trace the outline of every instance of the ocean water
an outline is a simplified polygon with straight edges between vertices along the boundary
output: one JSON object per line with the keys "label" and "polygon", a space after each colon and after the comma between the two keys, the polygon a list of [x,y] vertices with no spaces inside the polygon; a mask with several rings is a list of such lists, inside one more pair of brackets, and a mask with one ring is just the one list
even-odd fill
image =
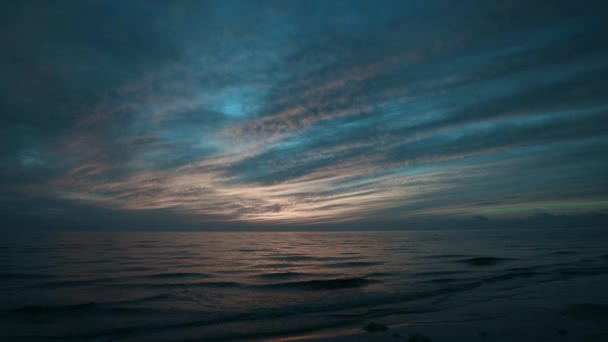
{"label": "ocean water", "polygon": [[270,339],[344,327],[355,327],[380,317],[443,310],[446,297],[470,293],[475,296],[462,296],[462,302],[498,297],[509,291],[539,283],[608,273],[608,230],[517,230],[358,232],[102,233],[68,233],[4,236],[0,244],[0,340],[151,341],[218,341]]}

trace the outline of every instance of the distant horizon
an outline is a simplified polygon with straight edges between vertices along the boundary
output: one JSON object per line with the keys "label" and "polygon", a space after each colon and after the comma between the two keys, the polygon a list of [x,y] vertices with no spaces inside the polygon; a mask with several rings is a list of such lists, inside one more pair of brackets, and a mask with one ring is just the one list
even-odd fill
{"label": "distant horizon", "polygon": [[[277,230],[252,229],[248,230],[243,228],[233,229],[222,228],[221,230],[197,230],[193,229],[189,230],[147,230],[145,229],[131,230],[124,229],[118,230],[35,230],[25,231],[24,233],[68,233],[163,233],[257,233],[305,233],[360,232],[364,233],[385,232],[405,232],[410,231],[414,232],[427,231],[435,231],[439,232],[443,231],[474,230],[494,230],[499,231],[527,229],[532,230],[572,230],[574,227],[464,227],[442,228],[437,227],[417,228],[394,228],[386,229],[382,228],[378,229],[342,229],[333,227],[331,228],[307,229],[275,229]],[[590,226],[588,227],[581,227],[575,228],[582,230],[591,229],[595,230],[600,229],[607,229],[602,226]]]}
{"label": "distant horizon", "polygon": [[[229,226],[225,222],[215,225],[207,223],[203,224],[192,223],[183,227],[169,226],[165,227],[159,226],[151,228],[144,225],[132,224],[130,228],[125,222],[114,228],[109,225],[103,227],[104,223],[98,223],[92,227],[80,224],[48,226],[44,223],[23,225],[19,227],[6,227],[5,232],[13,232],[17,229],[26,232],[160,232],[295,232],[331,232],[350,231],[354,232],[393,231],[419,231],[430,230],[437,231],[460,230],[513,230],[525,229],[540,230],[563,229],[608,229],[608,215],[599,213],[592,213],[587,215],[571,216],[566,215],[558,216],[539,214],[526,217],[514,218],[507,220],[498,220],[493,222],[476,218],[453,220],[437,221],[436,219],[427,221],[423,220],[416,223],[390,222],[344,223],[340,225],[307,224],[279,225],[268,224],[264,225],[245,225],[241,224]],[[22,227],[32,227],[27,230]]]}

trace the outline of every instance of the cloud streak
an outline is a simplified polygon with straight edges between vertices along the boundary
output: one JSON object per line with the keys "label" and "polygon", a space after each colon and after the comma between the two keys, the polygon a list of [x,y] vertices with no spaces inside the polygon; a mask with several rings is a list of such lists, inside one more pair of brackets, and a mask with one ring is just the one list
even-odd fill
{"label": "cloud streak", "polygon": [[[2,127],[0,203],[32,203],[27,215],[47,215],[50,201],[118,213],[120,217],[160,211],[170,212],[176,225],[213,223],[216,227],[291,225],[355,225],[373,221],[420,222],[420,217],[448,221],[467,217],[502,220],[540,213],[583,215],[608,210],[608,183],[600,170],[608,169],[608,61],[600,4],[574,5],[563,0],[548,4],[513,0],[492,4],[473,0],[456,3],[427,1],[270,2],[240,1],[213,4],[203,2],[151,3],[107,1],[3,4],[3,50],[8,52],[0,58]],[[78,221],[78,214],[65,214]]]}

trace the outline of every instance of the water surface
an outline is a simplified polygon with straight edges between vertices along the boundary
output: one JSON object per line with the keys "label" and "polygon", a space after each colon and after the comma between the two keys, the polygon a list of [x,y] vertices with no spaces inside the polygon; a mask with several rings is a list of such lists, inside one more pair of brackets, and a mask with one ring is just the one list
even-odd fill
{"label": "water surface", "polygon": [[59,339],[102,341],[127,340],[234,340],[281,337],[345,326],[356,326],[383,315],[441,311],[447,296],[470,292],[476,295],[462,301],[499,297],[506,291],[535,284],[608,272],[608,233],[601,230],[582,229],[577,231],[553,230],[355,232],[147,233],[65,233],[4,237],[1,243],[0,266],[0,338],[8,340]]}

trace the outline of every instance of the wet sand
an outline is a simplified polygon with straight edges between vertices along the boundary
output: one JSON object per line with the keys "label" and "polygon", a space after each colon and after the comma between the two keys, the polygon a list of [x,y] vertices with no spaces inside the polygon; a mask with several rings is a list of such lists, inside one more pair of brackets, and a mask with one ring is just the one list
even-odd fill
{"label": "wet sand", "polygon": [[[484,299],[482,295],[466,294],[469,298],[454,298],[463,294],[444,299],[456,303],[468,302],[468,304],[456,306],[437,312],[382,317],[374,319],[372,327],[383,331],[369,332],[360,327],[345,329],[283,339],[278,341],[302,341],[331,342],[354,341],[406,341],[421,342],[425,339],[409,339],[417,333],[429,337],[433,342],[452,341],[516,341],[520,342],[553,341],[608,341],[608,275],[597,275],[574,279],[549,282],[516,288],[502,298]],[[387,329],[381,330],[384,325]]]}

